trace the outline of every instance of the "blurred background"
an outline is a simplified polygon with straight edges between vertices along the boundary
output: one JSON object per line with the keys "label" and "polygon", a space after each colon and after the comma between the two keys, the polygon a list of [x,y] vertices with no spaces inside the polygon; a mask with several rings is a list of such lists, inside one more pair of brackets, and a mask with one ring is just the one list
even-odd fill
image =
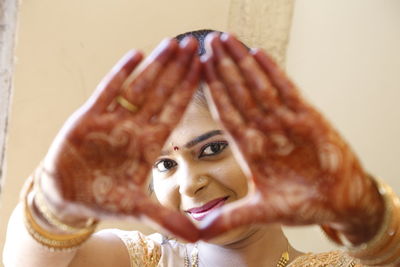
{"label": "blurred background", "polygon": [[[242,14],[233,13],[232,5],[245,4],[252,1],[210,0],[197,1],[191,0],[148,1],[130,0],[95,0],[79,1],[25,0],[21,2],[17,38],[14,84],[9,121],[4,180],[0,203],[0,247],[2,251],[8,218],[18,200],[19,192],[24,181],[43,158],[53,138],[68,116],[88,98],[98,82],[124,53],[133,47],[148,53],[165,37],[196,29],[209,28],[224,31],[235,30],[235,19]],[[284,2],[295,5],[286,9],[287,23],[280,24],[289,37],[285,67],[289,74],[302,90],[305,96],[325,114],[345,137],[360,157],[365,167],[373,174],[382,178],[400,194],[400,104],[400,52],[400,0],[299,0]],[[324,251],[334,248],[323,236],[317,227],[286,228],[290,241],[299,249],[305,251]],[[138,229],[151,234],[151,229],[143,225],[124,224],[119,222],[107,222],[101,227],[120,227],[124,229]],[[247,29],[237,28],[244,40],[262,32],[269,35],[269,28]],[[281,43],[285,49],[286,38]],[[268,48],[268,44],[259,46]]]}

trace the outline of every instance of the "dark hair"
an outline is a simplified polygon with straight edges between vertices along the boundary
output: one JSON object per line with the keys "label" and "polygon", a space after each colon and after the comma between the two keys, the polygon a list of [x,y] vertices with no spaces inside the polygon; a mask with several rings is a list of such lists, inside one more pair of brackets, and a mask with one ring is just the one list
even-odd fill
{"label": "dark hair", "polygon": [[[178,35],[174,37],[178,42],[180,42],[186,37],[191,36],[195,38],[198,42],[198,55],[201,56],[205,54],[206,53],[205,40],[207,36],[211,33],[217,33],[221,34],[224,32],[208,29],[200,29],[202,30],[198,30],[186,32]],[[201,84],[193,97],[193,102],[203,107],[209,108],[208,107],[207,102],[204,95],[202,86]],[[244,47],[246,47],[249,51],[250,49],[248,46],[243,43],[242,43]]]}
{"label": "dark hair", "polygon": [[[191,36],[195,38],[198,42],[198,55],[201,56],[205,54],[206,52],[205,44],[205,40],[208,34],[216,32],[221,34],[222,32],[214,30],[208,29],[200,29],[202,30],[191,31],[180,34],[174,37],[178,42],[180,42],[186,37]],[[194,95],[193,96],[193,102],[198,105],[203,107],[208,108],[207,102],[203,91],[202,85],[200,85],[198,89]]]}
{"label": "dark hair", "polygon": [[186,37],[191,36],[197,39],[199,45],[198,48],[198,55],[201,56],[205,54],[206,53],[205,44],[205,39],[207,35],[214,32],[218,33],[222,33],[222,32],[214,30],[208,29],[200,29],[202,30],[191,31],[180,34],[174,37],[179,42],[180,42]]}
{"label": "dark hair", "polygon": [[[205,39],[207,35],[214,32],[221,33],[223,33],[222,32],[209,29],[203,29],[201,30],[191,31],[180,34],[174,37],[178,42],[181,42],[185,37],[189,36],[193,36],[198,42],[198,55],[201,56],[205,54],[206,53],[205,46]],[[203,90],[201,84],[193,96],[193,102],[202,107],[208,108],[207,102],[204,95]],[[149,193],[152,194],[154,191],[153,181],[151,180],[149,185],[148,188]]]}

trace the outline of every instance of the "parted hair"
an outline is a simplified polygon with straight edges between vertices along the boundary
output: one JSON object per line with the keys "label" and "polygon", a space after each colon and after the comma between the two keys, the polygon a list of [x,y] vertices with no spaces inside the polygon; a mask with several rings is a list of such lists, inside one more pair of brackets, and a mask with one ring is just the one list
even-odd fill
{"label": "parted hair", "polygon": [[191,36],[197,39],[199,45],[198,48],[198,55],[201,56],[205,54],[206,53],[205,44],[205,39],[208,34],[216,32],[217,33],[222,33],[222,32],[214,30],[208,29],[200,29],[202,30],[191,31],[180,34],[174,37],[179,42],[180,42],[186,37]]}

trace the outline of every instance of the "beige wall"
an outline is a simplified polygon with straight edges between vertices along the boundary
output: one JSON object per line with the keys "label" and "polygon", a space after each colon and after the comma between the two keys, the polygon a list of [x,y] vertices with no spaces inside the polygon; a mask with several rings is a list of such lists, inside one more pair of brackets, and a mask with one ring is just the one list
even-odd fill
{"label": "beige wall", "polygon": [[[400,1],[396,0],[323,0],[297,0],[287,57],[287,68],[290,74],[303,91],[306,97],[313,103],[328,117],[344,136],[358,154],[367,170],[385,180],[400,194],[400,80],[400,15]],[[303,246],[307,250],[311,250],[319,240],[311,239],[308,231],[296,231],[294,243]],[[329,247],[329,243],[323,242],[319,247],[323,251]],[[318,231],[316,235],[322,236]]]}
{"label": "beige wall", "polygon": [[[226,29],[229,4],[228,0],[189,1],[185,0],[163,1],[82,1],[78,0],[62,1],[41,0],[37,1],[24,1],[21,7],[20,24],[18,37],[16,74],[8,143],[5,184],[1,200],[0,244],[3,244],[6,220],[17,201],[18,192],[24,179],[28,176],[44,155],[52,139],[67,116],[88,97],[99,80],[123,53],[133,47],[149,51],[163,37],[198,28],[209,28]],[[287,63],[289,73],[304,91],[305,95],[325,113],[341,131],[359,155],[367,169],[388,181],[400,194],[400,168],[398,152],[400,148],[400,106],[396,102],[400,97],[400,53],[396,51],[400,44],[400,15],[400,0],[350,0],[297,0],[296,5]],[[292,240],[301,249],[319,251],[331,248],[326,241],[321,241],[319,232],[312,229],[303,231],[288,230]],[[136,226],[147,231],[144,226]]]}

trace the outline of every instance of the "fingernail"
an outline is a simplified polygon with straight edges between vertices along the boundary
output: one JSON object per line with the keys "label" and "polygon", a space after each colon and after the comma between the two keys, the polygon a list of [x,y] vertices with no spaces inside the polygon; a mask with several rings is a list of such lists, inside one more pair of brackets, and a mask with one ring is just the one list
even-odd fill
{"label": "fingernail", "polygon": [[200,60],[203,64],[204,63],[209,60],[209,58],[212,56],[208,53],[205,54],[203,54],[200,58]]}
{"label": "fingernail", "polygon": [[187,36],[181,41],[180,42],[180,46],[183,47],[187,46],[189,42],[191,39],[191,37]]}
{"label": "fingernail", "polygon": [[155,51],[161,50],[170,45],[170,44],[172,40],[171,38],[166,38],[162,40],[156,48]]}
{"label": "fingernail", "polygon": [[230,36],[230,34],[229,33],[225,33],[225,32],[221,34],[220,38],[222,41],[226,41]]}
{"label": "fingernail", "polygon": [[149,56],[147,60],[147,61],[151,60],[150,61],[158,57],[159,56],[174,42],[176,43],[176,41],[170,38],[164,38],[159,44],[153,51]]}

